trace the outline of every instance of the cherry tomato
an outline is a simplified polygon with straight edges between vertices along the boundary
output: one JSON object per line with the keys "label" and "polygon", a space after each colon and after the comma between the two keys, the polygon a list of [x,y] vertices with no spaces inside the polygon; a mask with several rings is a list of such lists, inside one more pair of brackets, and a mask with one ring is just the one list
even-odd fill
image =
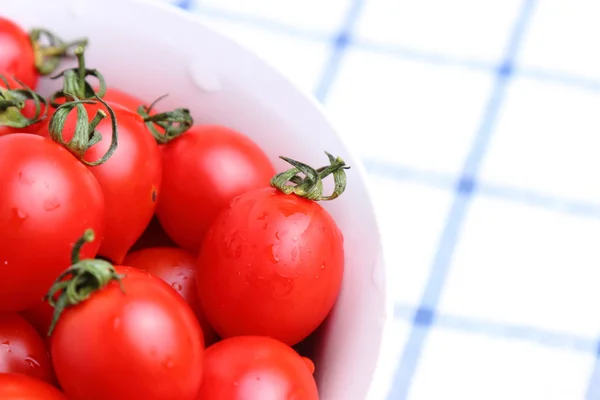
{"label": "cherry tomato", "polygon": [[0,313],[0,348],[4,351],[0,351],[0,373],[18,373],[27,375],[50,383],[54,383],[54,377],[51,362],[44,341],[31,325],[22,317],[15,313]]}
{"label": "cherry tomato", "polygon": [[219,212],[228,205],[232,198],[249,190],[267,185],[274,172],[273,166],[260,148],[247,137],[226,127],[216,126],[195,126],[179,137],[165,145],[162,151],[164,170],[161,197],[157,209],[157,215],[163,228],[172,239],[181,247],[196,253],[210,224]]}
{"label": "cherry tomato", "polygon": [[[123,107],[113,103],[111,106],[118,122],[118,147],[112,156],[103,164],[89,168],[100,184],[107,203],[105,236],[98,254],[117,263],[121,262],[131,247],[142,234],[153,217],[159,193],[161,180],[161,161],[158,146],[139,115]],[[100,159],[108,150],[111,140],[111,121],[108,116],[98,124],[96,129],[102,136],[102,140],[91,147],[85,154],[84,159],[91,162]],[[71,139],[74,133],[77,113],[74,109],[67,118],[63,132],[63,137],[66,141]],[[99,103],[85,105],[90,121],[100,109],[109,114],[105,106]],[[49,137],[48,121],[39,133]]]}
{"label": "cherry tomato", "polygon": [[22,374],[8,373],[0,373],[0,399],[5,400],[69,400],[59,390],[47,383]]}
{"label": "cherry tomato", "polygon": [[129,253],[123,264],[144,270],[165,281],[183,297],[194,312],[202,328],[204,336],[205,344],[207,346],[217,341],[217,337],[215,332],[206,319],[202,310],[199,302],[195,276],[195,272],[197,257],[189,251],[173,247],[158,247],[154,248],[149,248]]}
{"label": "cherry tomato", "polygon": [[[20,132],[29,133],[34,133],[38,132],[42,124],[41,121],[23,128],[15,128],[7,126],[3,126],[0,121],[0,136],[12,133]],[[17,82],[12,76],[4,71],[0,71],[0,77],[4,78],[0,80],[0,89],[19,89],[23,86]],[[32,120],[36,119],[36,109],[34,100],[27,100],[24,107],[20,113],[26,118]],[[38,118],[44,114],[45,107],[43,103],[40,103],[40,108]],[[6,84],[6,83],[8,83],[8,88]],[[1,117],[1,110],[0,115]]]}
{"label": "cherry tomato", "polygon": [[32,89],[35,89],[38,79],[38,74],[35,67],[34,51],[27,32],[13,22],[5,18],[0,17],[0,70],[5,71],[15,76],[26,85]]}
{"label": "cherry tomato", "polygon": [[340,290],[344,263],[343,237],[333,219],[318,203],[293,195],[286,195],[273,188],[263,188],[248,192],[234,199],[214,222],[202,246],[197,267],[197,282],[202,306],[208,320],[221,337],[244,335],[261,335],[273,337],[289,345],[294,345],[306,337],[318,327],[332,308]]}
{"label": "cherry tomato", "polygon": [[239,336],[221,341],[208,348],[205,353],[205,372],[202,384],[197,400],[248,400],[252,399],[269,400],[291,399],[296,400],[318,400],[317,386],[312,375],[311,365],[285,344],[271,338],[254,336]]}
{"label": "cherry tomato", "polygon": [[59,273],[71,264],[70,255],[73,244],[88,227],[97,231],[97,240],[85,245],[82,257],[90,258],[96,255],[104,229],[104,199],[101,188],[91,172],[65,149],[50,140],[34,135],[19,133],[0,137],[0,229],[0,267],[3,272],[0,281],[0,311],[21,311],[38,303]]}
{"label": "cherry tomato", "polygon": [[121,279],[122,289],[117,281],[113,281],[90,296],[87,300],[64,310],[51,337],[51,353],[56,375],[61,386],[70,400],[129,400],[133,399],[156,400],[194,400],[202,380],[204,346],[201,328],[189,306],[169,285],[145,272],[133,268],[115,267],[118,274],[126,275]]}

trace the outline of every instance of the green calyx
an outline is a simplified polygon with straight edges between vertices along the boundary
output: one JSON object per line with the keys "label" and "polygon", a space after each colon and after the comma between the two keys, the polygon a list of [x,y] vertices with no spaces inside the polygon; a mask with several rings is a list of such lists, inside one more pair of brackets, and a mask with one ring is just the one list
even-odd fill
{"label": "green calyx", "polygon": [[[63,86],[61,90],[53,94],[50,98],[50,104],[56,108],[49,123],[49,129],[51,138],[69,150],[85,164],[89,166],[96,166],[105,163],[116,151],[118,144],[118,128],[116,116],[113,110],[102,98],[106,91],[106,85],[103,77],[97,70],[85,68],[84,50],[81,46],[74,50],[78,61],[78,67],[66,70],[52,79],[63,77]],[[102,140],[102,136],[96,129],[97,125],[107,116],[105,111],[99,110],[91,121],[84,105],[101,103],[107,111],[111,121],[112,134],[110,146],[106,152],[100,159],[90,162],[84,159],[85,153],[95,144]],[[74,108],[77,114],[77,120],[72,138],[68,141],[64,141],[63,132],[67,118]],[[100,84],[98,92],[94,91],[86,79],[89,75],[97,78]]]}
{"label": "green calyx", "polygon": [[[315,201],[323,201],[332,200],[338,197],[345,191],[346,185],[346,174],[345,170],[351,168],[339,157],[335,157],[326,151],[325,153],[329,159],[330,165],[315,169],[308,165],[286,157],[279,157],[293,166],[293,168],[278,174],[273,177],[270,182],[271,185],[286,194],[294,194],[300,197]],[[332,174],[334,178],[334,188],[332,194],[328,196],[323,196],[323,179]]]}
{"label": "green calyx", "polygon": [[117,281],[124,293],[121,280],[124,276],[117,274],[113,265],[106,261],[97,259],[80,259],[81,249],[85,243],[93,242],[94,238],[94,230],[88,229],[80,239],[74,245],[72,253],[72,265],[57,278],[44,299],[54,308],[53,318],[49,329],[48,336],[52,334],[62,314],[66,308],[74,306],[89,299],[93,293],[103,288],[113,281]]}
{"label": "green calyx", "polygon": [[[47,109],[47,103],[45,99],[27,87],[21,82],[17,80],[21,87],[19,88],[11,88],[6,78],[0,74],[0,80],[5,86],[0,88],[0,126],[5,126],[13,128],[23,128],[32,125],[41,121],[46,117]],[[32,118],[28,118],[21,113],[24,108],[27,100],[33,100],[35,105],[36,111]],[[42,110],[42,105],[46,106]]]}
{"label": "green calyx", "polygon": [[44,76],[52,74],[59,66],[62,59],[67,57],[71,57],[70,51],[75,48],[87,46],[88,41],[85,38],[76,40],[72,42],[66,42],[48,30],[36,28],[30,31],[29,37],[33,48],[35,61],[35,66],[39,74]]}
{"label": "green calyx", "polygon": [[[165,144],[180,136],[193,126],[193,119],[188,109],[182,108],[178,108],[172,111],[155,114],[151,114],[152,110],[158,101],[162,100],[167,95],[163,95],[156,100],[148,107],[142,105],[138,108],[137,112],[143,119],[147,127],[155,139],[159,144]],[[157,128],[158,127],[162,128],[162,132]]]}

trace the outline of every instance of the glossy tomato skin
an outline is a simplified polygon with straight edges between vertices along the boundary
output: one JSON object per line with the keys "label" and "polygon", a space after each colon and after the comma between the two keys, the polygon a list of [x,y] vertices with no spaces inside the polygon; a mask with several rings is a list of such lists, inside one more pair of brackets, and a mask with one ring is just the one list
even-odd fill
{"label": "glossy tomato skin", "polygon": [[254,336],[239,336],[232,338],[226,339],[208,348],[205,354],[205,373],[200,391],[196,400],[249,400],[253,399],[270,400],[292,399],[297,400],[318,400],[319,398],[315,381],[312,375],[311,366],[291,348],[280,342],[271,338]]}
{"label": "glossy tomato skin", "polygon": [[3,272],[0,281],[0,311],[21,311],[38,303],[61,272],[71,264],[70,253],[74,244],[87,228],[92,228],[96,233],[96,240],[83,246],[82,258],[92,258],[96,255],[104,232],[105,210],[104,198],[99,184],[91,172],[65,149],[50,140],[34,135],[19,133],[0,137],[0,229],[0,266]]}
{"label": "glossy tomato skin", "polygon": [[85,301],[64,311],[51,337],[51,354],[57,378],[62,388],[70,400],[129,400],[133,399],[156,400],[194,400],[202,379],[204,346],[201,329],[192,311],[182,298],[163,281],[141,270],[118,266],[117,273],[127,275],[122,280],[124,293],[115,280]]}
{"label": "glossy tomato skin", "polygon": [[192,253],[188,251],[174,247],[156,247],[136,251],[128,254],[125,259],[124,264],[133,267],[146,271],[153,275],[162,279],[181,295],[191,308],[196,316],[202,328],[205,343],[206,347],[217,341],[217,335],[206,319],[200,305],[196,284],[195,273],[197,257]]}
{"label": "glossy tomato skin", "polygon": [[69,400],[64,394],[54,387],[43,381],[25,375],[12,373],[0,373],[0,399],[5,400]]}
{"label": "glossy tomato skin", "polygon": [[273,337],[291,346],[300,342],[318,327],[332,308],[339,293],[344,267],[343,236],[331,216],[318,203],[300,198],[295,195],[286,195],[273,188],[264,188],[248,192],[234,199],[214,222],[204,242],[199,256],[197,268],[197,282],[203,309],[210,323],[221,337],[244,335],[261,335]]}
{"label": "glossy tomato skin", "polygon": [[3,351],[0,351],[0,373],[18,373],[27,375],[47,382],[53,385],[54,379],[52,366],[47,349],[43,340],[33,327],[22,317],[16,313],[9,312],[7,313],[0,313],[0,341]]}
{"label": "glossy tomato skin", "polygon": [[[38,132],[43,122],[39,122],[24,128],[14,128],[0,125],[0,136],[12,133],[22,132],[27,133],[34,133]],[[17,89],[23,87],[16,81],[15,81],[11,75],[4,71],[0,70],[0,76],[4,77],[6,83],[0,78],[0,88],[6,88],[8,82],[8,89]],[[23,116],[32,119],[36,116],[35,104],[33,100],[27,100],[24,108],[21,112]],[[45,107],[43,104],[40,104],[40,115],[43,115]]]}
{"label": "glossy tomato skin", "polygon": [[38,80],[38,75],[35,66],[34,52],[28,34],[19,26],[10,20],[0,17],[0,70],[5,71],[16,77],[30,88],[35,90]]}
{"label": "glossy tomato skin", "polygon": [[266,155],[252,140],[238,132],[222,126],[208,125],[193,127],[183,135],[164,146],[162,151],[164,169],[162,193],[157,210],[157,215],[162,226],[170,237],[181,247],[197,253],[209,225],[221,210],[226,207],[233,198],[249,190],[267,185],[275,172],[273,167]]}
{"label": "glossy tomato skin", "polygon": [[[117,149],[109,160],[103,164],[89,168],[101,185],[107,204],[105,236],[98,254],[107,258],[116,263],[121,263],[130,248],[142,234],[153,217],[160,190],[162,168],[159,149],[153,137],[147,130],[140,116],[121,106],[114,103],[110,104],[116,115],[119,133]],[[102,140],[90,148],[85,155],[86,161],[96,161],[104,155],[109,147],[112,132],[110,118],[106,117],[96,128],[102,136]],[[68,117],[63,133],[64,140],[70,140],[73,134],[76,120],[76,112],[71,112]],[[93,118],[100,109],[109,113],[101,103],[85,104],[89,119]],[[48,122],[40,132],[43,136],[49,137]]]}

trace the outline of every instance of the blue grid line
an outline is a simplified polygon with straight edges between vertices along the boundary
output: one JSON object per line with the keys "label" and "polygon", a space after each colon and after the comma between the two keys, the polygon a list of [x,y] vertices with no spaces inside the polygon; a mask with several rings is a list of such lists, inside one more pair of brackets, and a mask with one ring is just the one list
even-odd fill
{"label": "blue grid line", "polygon": [[[419,62],[441,65],[454,66],[480,71],[488,72],[495,69],[495,64],[475,59],[458,57],[419,50],[412,48],[373,42],[355,38],[349,38],[348,46],[356,49],[374,53],[385,54]],[[291,26],[266,18],[238,13],[202,5],[196,11],[211,17],[260,28],[277,33],[317,42],[328,42],[332,40],[331,35],[326,32],[310,30]],[[568,74],[561,71],[547,71],[535,68],[531,69],[514,67],[513,75],[542,82],[551,82],[565,86],[576,87],[595,92],[600,92],[600,81],[589,78]],[[192,0],[183,0],[189,2]]]}
{"label": "blue grid line", "polygon": [[516,56],[524,32],[533,12],[534,0],[526,0],[509,39],[504,60],[498,69],[493,90],[485,110],[485,114],[475,140],[464,164],[460,181],[460,193],[456,194],[443,231],[428,281],[421,300],[419,308],[415,314],[415,323],[411,328],[410,334],[396,371],[393,384],[389,395],[389,399],[402,400],[407,398],[418,363],[420,354],[425,344],[434,315],[431,311],[437,305],[448,274],[452,256],[459,232],[470,202],[473,189],[473,179],[485,154],[485,150],[491,136],[492,129],[504,98],[505,90],[512,71],[512,63]]}
{"label": "blue grid line", "polygon": [[[487,183],[474,179],[471,184],[474,192],[483,196],[526,205],[551,211],[576,216],[581,216],[589,218],[600,219],[600,204],[593,203],[572,199],[549,195],[530,190]],[[363,164],[369,174],[382,177],[396,181],[407,181],[443,190],[457,190],[470,186],[457,184],[457,179],[447,174],[410,167],[403,165],[386,163],[371,159],[362,159]]]}
{"label": "blue grid line", "polygon": [[339,33],[335,38],[333,44],[333,50],[330,54],[330,56],[320,80],[314,92],[315,97],[321,102],[325,103],[332,84],[340,68],[345,52],[350,44],[351,36],[353,28],[359,17],[364,5],[364,0],[353,0],[350,5],[349,9]]}
{"label": "blue grid line", "polygon": [[[552,348],[565,349],[590,355],[596,354],[597,342],[593,339],[542,329],[533,326],[529,326],[503,323],[455,315],[442,314],[429,310],[434,316],[435,322],[435,326],[445,329],[463,332],[470,334],[502,339],[512,339],[531,342],[547,347]],[[394,311],[395,319],[408,320],[414,320],[415,308],[407,305],[397,304]]]}

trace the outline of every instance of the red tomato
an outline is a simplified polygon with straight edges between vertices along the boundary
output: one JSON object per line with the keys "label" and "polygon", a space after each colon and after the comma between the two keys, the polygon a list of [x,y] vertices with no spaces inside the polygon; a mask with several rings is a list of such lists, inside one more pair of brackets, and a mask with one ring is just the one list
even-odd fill
{"label": "red tomato", "polygon": [[53,308],[47,301],[41,300],[31,307],[19,313],[38,333],[47,343],[49,339],[48,334],[54,312]]}
{"label": "red tomato", "polygon": [[197,253],[204,236],[211,222],[216,216],[234,197],[252,189],[267,186],[275,171],[267,157],[259,147],[247,137],[226,127],[216,126],[195,126],[179,137],[165,145],[162,151],[164,170],[161,197],[157,209],[157,215],[162,226],[170,237],[181,247]]}
{"label": "red tomato", "polygon": [[73,245],[88,227],[97,231],[97,240],[84,246],[82,257],[92,258],[96,255],[104,229],[104,198],[100,186],[90,171],[66,150],[50,140],[34,135],[17,133],[0,137],[0,229],[0,266],[3,272],[0,282],[0,311],[21,311],[38,303],[58,275],[71,264],[70,253]]}
{"label": "red tomato", "polygon": [[340,290],[344,264],[343,237],[333,219],[318,203],[293,195],[286,195],[273,188],[264,188],[248,192],[234,199],[214,222],[203,244],[198,261],[197,272],[197,282],[202,306],[208,320],[221,337],[244,335],[259,335],[273,337],[289,345],[294,345],[306,337],[318,327],[332,308]]}
{"label": "red tomato", "polygon": [[5,71],[15,76],[31,89],[35,89],[38,79],[38,74],[35,67],[34,51],[27,32],[11,21],[5,18],[0,17],[0,70]]}
{"label": "red tomato", "polygon": [[8,374],[0,373],[0,399],[5,400],[69,400],[57,389],[45,382],[20,374]]}
{"label": "red tomato", "polygon": [[15,313],[0,313],[0,348],[4,351],[0,351],[0,373],[18,373],[27,375],[50,383],[54,383],[54,377],[51,362],[44,341],[31,325],[22,317]]}
{"label": "red tomato", "polygon": [[196,284],[195,273],[197,257],[189,251],[173,247],[158,247],[154,248],[149,248],[129,253],[123,264],[144,270],[164,280],[182,296],[190,306],[194,312],[202,328],[204,336],[205,344],[207,346],[217,341],[217,335],[206,319],[200,305]]}
{"label": "red tomato", "polygon": [[[15,128],[4,126],[0,123],[0,136],[16,132],[35,133],[40,129],[41,121],[23,128]],[[0,77],[3,77],[7,82],[9,87],[7,88],[4,80],[0,79],[0,89],[20,89],[22,86],[9,74],[4,71],[0,71]],[[34,100],[27,100],[25,103],[25,107],[21,110],[21,114],[26,118],[32,120],[36,119],[36,109]],[[40,112],[37,116],[37,118],[44,115],[45,106],[40,101]]]}
{"label": "red tomato", "polygon": [[208,348],[205,353],[205,372],[202,384],[197,400],[278,400],[282,399],[299,400],[318,400],[317,387],[308,363],[289,347],[278,341],[268,337],[240,336],[221,341]]}
{"label": "red tomato", "polygon": [[[118,124],[118,147],[112,156],[103,164],[89,168],[100,184],[107,203],[105,236],[98,254],[120,264],[130,248],[142,234],[153,217],[160,188],[161,176],[161,161],[158,146],[139,115],[114,103],[110,105],[114,110]],[[86,151],[84,159],[90,162],[98,160],[106,153],[111,141],[111,118],[107,117],[100,122],[96,129],[101,134],[103,139]],[[64,141],[72,139],[75,127],[77,113],[74,109],[68,116],[63,132]],[[108,115],[108,111],[101,103],[85,104],[90,121],[100,109]],[[49,137],[48,121],[39,133]]]}
{"label": "red tomato", "polygon": [[65,309],[59,319],[51,338],[51,353],[56,375],[61,386],[70,400],[130,400],[134,399],[155,400],[194,400],[202,380],[204,347],[201,329],[191,309],[185,302],[169,285],[145,272],[128,267],[115,267],[117,273],[127,275],[121,279],[122,289],[117,281],[112,281],[81,303]]}

